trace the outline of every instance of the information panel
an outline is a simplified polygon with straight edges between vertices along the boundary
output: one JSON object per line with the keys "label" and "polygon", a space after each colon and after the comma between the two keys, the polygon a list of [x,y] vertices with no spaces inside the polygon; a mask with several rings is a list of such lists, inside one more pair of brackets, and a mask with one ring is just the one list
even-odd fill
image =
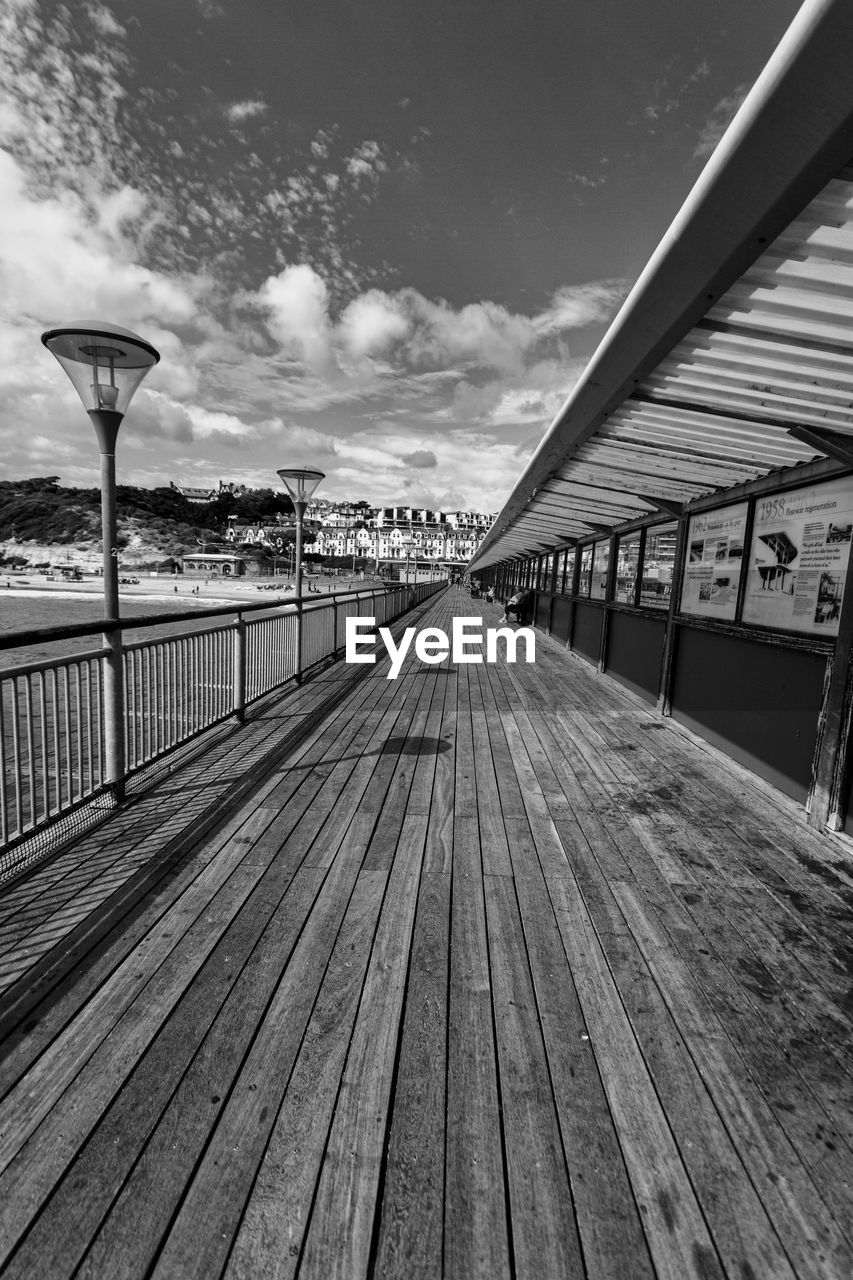
{"label": "information panel", "polygon": [[726,620],[734,620],[744,549],[744,541],[748,504],[746,502],[691,517],[688,530],[687,559],[684,570],[680,607],[684,613]]}
{"label": "information panel", "polygon": [[853,482],[848,478],[757,500],[743,615],[745,622],[811,634],[833,636],[837,634],[842,596],[848,568],[853,527]]}

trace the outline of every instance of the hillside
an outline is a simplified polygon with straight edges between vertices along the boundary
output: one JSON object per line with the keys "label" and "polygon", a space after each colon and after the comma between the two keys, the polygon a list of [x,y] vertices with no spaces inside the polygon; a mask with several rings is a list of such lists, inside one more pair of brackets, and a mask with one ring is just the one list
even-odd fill
{"label": "hillside", "polygon": [[[118,541],[123,565],[128,568],[153,568],[197,548],[200,541],[209,546],[222,539],[230,514],[242,521],[253,522],[292,512],[289,498],[270,489],[237,494],[223,493],[210,503],[194,504],[172,488],[146,489],[120,485],[117,490]],[[100,490],[63,488],[53,476],[16,481],[0,481],[0,564],[32,566],[58,563],[94,567],[100,563]]]}

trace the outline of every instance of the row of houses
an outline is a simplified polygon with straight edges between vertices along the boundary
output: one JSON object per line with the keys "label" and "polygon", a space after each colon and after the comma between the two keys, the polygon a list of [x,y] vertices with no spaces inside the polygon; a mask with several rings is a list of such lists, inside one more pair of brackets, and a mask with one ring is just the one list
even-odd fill
{"label": "row of houses", "polygon": [[[437,563],[465,564],[477,550],[491,522],[491,516],[473,512],[436,512],[409,507],[369,508],[355,504],[335,504],[311,502],[306,512],[305,523],[314,536],[312,551],[325,556],[352,556],[380,562],[410,559],[424,559]],[[235,546],[265,546],[272,550],[281,550],[292,541],[292,521],[284,517],[274,521],[248,523],[231,517],[226,532],[227,541]]]}

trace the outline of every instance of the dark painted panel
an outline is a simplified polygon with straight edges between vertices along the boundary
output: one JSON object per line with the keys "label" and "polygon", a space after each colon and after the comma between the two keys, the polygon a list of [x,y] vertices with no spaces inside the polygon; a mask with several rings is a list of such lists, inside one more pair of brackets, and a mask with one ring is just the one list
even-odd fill
{"label": "dark painted panel", "polygon": [[602,626],[604,617],[604,609],[581,601],[576,601],[572,649],[597,664],[600,655]]}
{"label": "dark painted panel", "polygon": [[559,596],[554,598],[551,627],[551,633],[554,638],[564,642],[568,641],[570,616],[570,598]]}
{"label": "dark painted panel", "polygon": [[535,615],[535,625],[545,629],[549,628],[550,622],[550,608],[551,598],[549,594],[543,594],[539,593],[537,597]]}
{"label": "dark painted panel", "polygon": [[610,615],[607,644],[607,673],[649,701],[656,702],[660,686],[661,662],[666,626],[662,619],[613,611]]}
{"label": "dark painted panel", "polygon": [[672,703],[673,717],[801,803],[806,800],[810,780],[827,658],[680,626],[676,653]]}

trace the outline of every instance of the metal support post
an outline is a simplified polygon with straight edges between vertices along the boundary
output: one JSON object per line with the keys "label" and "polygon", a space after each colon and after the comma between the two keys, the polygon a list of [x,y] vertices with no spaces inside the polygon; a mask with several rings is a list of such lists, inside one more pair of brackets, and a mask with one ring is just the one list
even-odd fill
{"label": "metal support post", "polygon": [[122,630],[119,618],[117,525],[115,483],[115,444],[121,416],[114,412],[102,410],[89,412],[99,438],[100,464],[104,594],[104,616],[111,625],[104,627],[103,642],[107,651],[103,664],[105,757],[106,776],[105,780],[116,802],[121,803],[124,798],[126,768],[125,741],[125,697],[122,646]]}
{"label": "metal support post", "polygon": [[245,619],[242,614],[238,612],[234,638],[232,682],[233,686],[233,707],[235,716],[241,724],[245,719],[247,672],[247,628]]}

